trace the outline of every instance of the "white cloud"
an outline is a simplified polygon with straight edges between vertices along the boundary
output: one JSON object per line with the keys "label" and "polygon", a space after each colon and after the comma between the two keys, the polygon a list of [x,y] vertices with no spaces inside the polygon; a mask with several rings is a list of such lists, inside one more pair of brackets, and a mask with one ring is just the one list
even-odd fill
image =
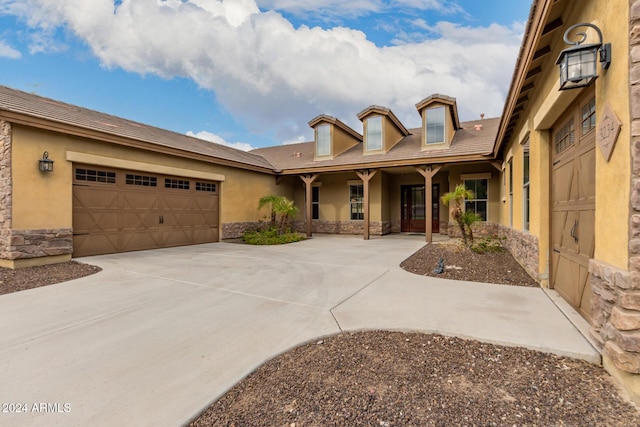
{"label": "white cloud", "polygon": [[283,140],[282,145],[289,145],[302,143],[307,142],[310,140],[303,135],[299,135],[297,136],[292,138],[284,141]]}
{"label": "white cloud", "polygon": [[244,151],[249,151],[255,149],[251,144],[242,142],[227,142],[225,139],[218,135],[207,131],[202,131],[195,133],[191,131],[187,131],[186,135],[204,140],[218,144],[223,145]]}
{"label": "white cloud", "polygon": [[[386,105],[409,127],[420,126],[414,104],[434,92],[456,97],[462,120],[475,119],[483,112],[489,117],[500,115],[520,43],[521,27],[492,25],[488,27],[472,27],[443,22],[432,25],[417,21],[416,26],[426,26],[432,34],[426,40],[418,34],[400,34],[395,46],[377,47],[363,32],[343,27],[325,29],[303,26],[296,28],[278,12],[261,12],[255,0],[190,0],[123,0],[115,14],[113,0],[0,0],[0,13],[9,9],[24,18],[33,29],[43,28],[45,38],[51,29],[64,28],[83,40],[106,67],[117,67],[142,74],[153,74],[168,78],[178,76],[193,79],[202,87],[214,91],[218,101],[252,132],[274,135],[282,141],[290,140],[307,131],[306,122],[320,113],[332,114],[359,131],[362,125],[354,115],[370,104]],[[417,8],[456,4],[421,0],[360,0],[361,8],[403,2]],[[337,1],[304,0],[308,8],[328,3],[340,8]],[[261,0],[259,5],[270,4],[286,4],[284,0]]]}
{"label": "white cloud", "polygon": [[0,41],[0,57],[3,57],[13,59],[18,59],[22,57],[22,53],[17,50],[13,48],[5,42],[1,40]]}

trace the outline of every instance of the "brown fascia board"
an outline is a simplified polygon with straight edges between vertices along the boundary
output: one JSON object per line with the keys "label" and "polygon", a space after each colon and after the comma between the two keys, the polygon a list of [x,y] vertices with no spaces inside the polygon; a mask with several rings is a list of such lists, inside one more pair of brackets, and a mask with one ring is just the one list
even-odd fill
{"label": "brown fascia board", "polygon": [[149,142],[136,139],[125,138],[120,136],[54,121],[49,120],[38,117],[25,115],[5,110],[0,110],[0,118],[9,122],[54,132],[62,133],[84,138],[91,139],[98,142],[105,142],[174,156],[212,163],[218,165],[233,167],[274,175],[280,172],[274,168],[265,168],[258,166],[207,155]]}
{"label": "brown fascia board", "polygon": [[454,129],[460,129],[461,127],[458,115],[456,98],[451,97],[446,95],[438,94],[433,94],[417,103],[416,108],[420,114],[424,108],[433,103],[437,102],[449,105],[451,114],[452,118],[453,116]]}
{"label": "brown fascia board", "polygon": [[484,161],[489,161],[493,159],[493,154],[490,152],[483,154],[477,154],[465,156],[457,156],[443,157],[435,159],[416,159],[362,163],[347,164],[339,165],[310,167],[304,168],[284,169],[279,172],[280,175],[292,175],[336,172],[349,172],[354,170],[367,169],[377,169],[408,166],[417,166],[456,163],[462,163]]}
{"label": "brown fascia board", "polygon": [[315,128],[319,124],[324,122],[325,123],[331,124],[340,128],[360,141],[364,140],[363,139],[363,135],[354,130],[350,127],[338,119],[332,116],[324,114],[322,114],[309,121],[308,124],[310,127]]}
{"label": "brown fascia board", "polygon": [[407,128],[403,125],[397,117],[392,111],[392,110],[386,107],[374,105],[371,105],[357,115],[358,119],[362,121],[367,117],[372,114],[376,114],[383,115],[389,118],[394,124],[401,132],[405,136],[409,135],[410,133]]}
{"label": "brown fascia board", "polygon": [[546,18],[550,12],[553,0],[534,0],[531,7],[523,40],[514,70],[508,94],[503,111],[497,134],[493,152],[494,157],[497,156],[504,141],[505,134],[522,87],[535,54],[534,50],[544,30]]}

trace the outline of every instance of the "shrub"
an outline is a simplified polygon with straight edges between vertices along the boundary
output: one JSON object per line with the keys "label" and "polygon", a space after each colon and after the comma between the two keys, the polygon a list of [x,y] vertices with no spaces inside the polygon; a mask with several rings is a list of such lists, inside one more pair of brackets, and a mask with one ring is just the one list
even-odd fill
{"label": "shrub", "polygon": [[274,227],[263,230],[245,232],[243,236],[243,241],[248,244],[257,245],[273,245],[297,242],[306,239],[302,235],[294,232],[288,231],[285,233],[279,233],[278,229]]}
{"label": "shrub", "polygon": [[470,249],[477,253],[481,254],[489,252],[493,253],[506,251],[503,244],[507,237],[500,237],[496,235],[491,236],[486,236],[481,239],[477,239],[471,244]]}

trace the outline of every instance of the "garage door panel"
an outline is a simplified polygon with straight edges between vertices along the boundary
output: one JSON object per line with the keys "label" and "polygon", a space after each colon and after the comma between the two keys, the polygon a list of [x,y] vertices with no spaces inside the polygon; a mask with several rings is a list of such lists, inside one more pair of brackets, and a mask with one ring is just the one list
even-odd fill
{"label": "garage door panel", "polygon": [[[94,167],[74,165],[73,212],[74,246],[74,256],[81,256],[214,242],[219,240],[218,222],[219,198],[218,193],[219,183],[168,177],[133,171],[116,170],[102,171]],[[97,177],[105,182],[85,182]],[[78,173],[80,167],[83,173]]]}
{"label": "garage door panel", "polygon": [[99,187],[95,188],[83,186],[73,186],[73,198],[74,208],[95,209],[111,209],[118,210],[119,192],[117,188],[109,188]]}
{"label": "garage door panel", "polygon": [[158,209],[159,199],[157,192],[151,189],[147,192],[138,190],[138,189],[128,192],[125,188],[124,192],[119,193],[122,201],[122,209],[133,210],[143,210]]}

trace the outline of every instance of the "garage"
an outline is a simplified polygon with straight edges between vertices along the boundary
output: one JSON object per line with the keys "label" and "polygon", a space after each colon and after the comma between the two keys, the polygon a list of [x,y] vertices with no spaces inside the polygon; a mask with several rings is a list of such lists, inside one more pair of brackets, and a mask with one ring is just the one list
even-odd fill
{"label": "garage", "polygon": [[219,182],[193,178],[172,176],[138,171],[117,169],[80,164],[73,165],[73,256],[77,257],[216,242],[219,240]]}

